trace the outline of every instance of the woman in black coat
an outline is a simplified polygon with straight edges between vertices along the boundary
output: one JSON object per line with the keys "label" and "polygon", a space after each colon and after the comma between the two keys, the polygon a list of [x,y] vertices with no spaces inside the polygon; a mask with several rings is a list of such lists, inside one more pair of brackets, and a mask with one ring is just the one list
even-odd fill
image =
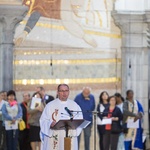
{"label": "woman in black coat", "polygon": [[[105,132],[103,136],[103,146],[104,150],[109,150],[109,149],[113,150],[117,150],[117,147],[119,135],[121,131],[121,122],[123,118],[123,115],[121,111],[116,105],[116,97],[114,96],[110,96],[108,100],[109,100],[109,105],[110,103],[109,107],[105,108],[104,112],[103,113],[103,118],[111,118],[112,122],[112,124],[106,124],[105,127]],[[115,127],[116,125],[118,130],[120,126],[120,132],[118,131],[113,131],[113,129],[114,129],[112,125],[115,124]]]}

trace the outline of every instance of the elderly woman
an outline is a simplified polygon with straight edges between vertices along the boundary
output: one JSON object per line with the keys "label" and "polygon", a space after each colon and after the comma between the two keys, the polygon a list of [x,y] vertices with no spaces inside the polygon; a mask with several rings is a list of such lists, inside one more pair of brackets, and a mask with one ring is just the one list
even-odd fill
{"label": "elderly woman", "polygon": [[22,115],[22,110],[20,106],[17,102],[15,98],[16,96],[15,92],[12,90],[11,90],[7,92],[7,95],[8,103],[5,103],[2,108],[2,113],[4,120],[5,128],[6,132],[7,150],[17,150],[18,140],[18,136],[19,132],[18,127],[18,121],[21,119]]}

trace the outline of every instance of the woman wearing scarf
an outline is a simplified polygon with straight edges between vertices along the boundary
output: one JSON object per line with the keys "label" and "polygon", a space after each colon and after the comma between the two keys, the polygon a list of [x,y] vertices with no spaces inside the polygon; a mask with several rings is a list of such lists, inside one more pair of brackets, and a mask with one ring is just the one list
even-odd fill
{"label": "woman wearing scarf", "polygon": [[123,107],[123,125],[124,125],[128,124],[129,120],[134,120],[135,123],[138,119],[138,125],[139,123],[138,127],[134,128],[129,127],[125,135],[125,150],[131,150],[135,149],[138,150],[143,149],[142,136],[143,131],[142,127],[141,123],[142,124],[143,110],[142,106],[138,101],[133,99],[133,96],[134,94],[132,90],[128,90],[126,93],[127,97],[127,100],[124,102]]}
{"label": "woman wearing scarf", "polygon": [[15,93],[13,90],[9,90],[11,91],[8,91],[7,95],[8,103],[4,104],[2,108],[2,114],[4,118],[4,121],[6,133],[6,138],[7,150],[17,150],[18,140],[18,132],[19,134],[18,127],[18,121],[21,119],[22,115],[22,110],[20,106],[15,99],[16,94]]}

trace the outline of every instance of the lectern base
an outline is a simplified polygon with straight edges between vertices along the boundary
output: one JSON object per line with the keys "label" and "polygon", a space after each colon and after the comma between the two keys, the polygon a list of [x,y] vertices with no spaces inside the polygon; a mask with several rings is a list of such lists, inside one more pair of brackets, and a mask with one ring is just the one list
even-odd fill
{"label": "lectern base", "polygon": [[64,140],[64,150],[71,150],[71,138],[69,137],[65,137]]}

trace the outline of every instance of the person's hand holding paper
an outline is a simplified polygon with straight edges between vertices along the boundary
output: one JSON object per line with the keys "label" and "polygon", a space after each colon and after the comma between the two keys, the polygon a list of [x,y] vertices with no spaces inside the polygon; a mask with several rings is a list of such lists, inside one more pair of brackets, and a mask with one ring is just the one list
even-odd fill
{"label": "person's hand holding paper", "polygon": [[112,118],[103,118],[102,121],[102,125],[108,124],[112,124]]}

